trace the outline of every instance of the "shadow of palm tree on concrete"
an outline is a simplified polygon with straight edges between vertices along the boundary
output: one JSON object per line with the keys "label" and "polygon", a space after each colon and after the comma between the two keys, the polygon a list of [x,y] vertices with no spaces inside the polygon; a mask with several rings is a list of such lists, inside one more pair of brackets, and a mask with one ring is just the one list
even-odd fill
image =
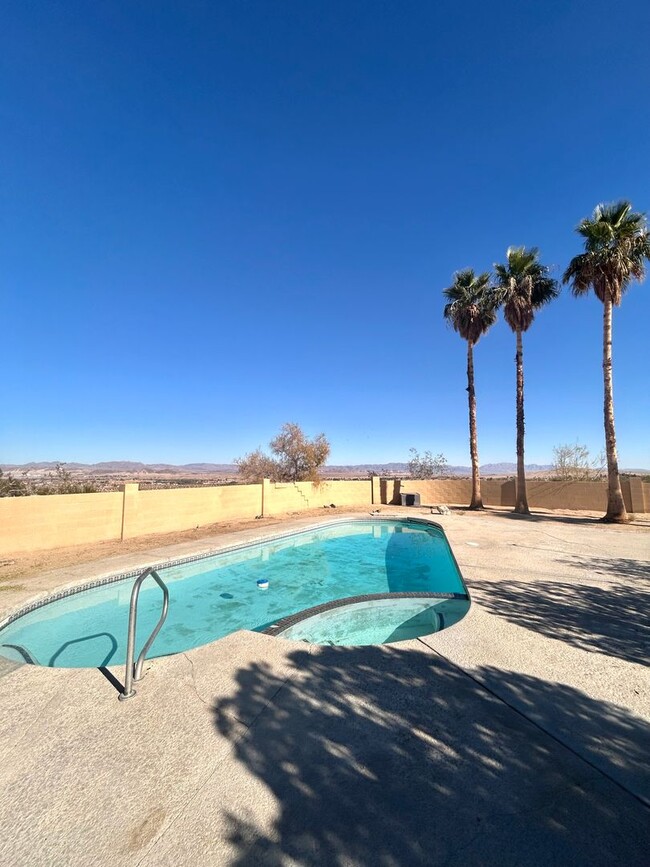
{"label": "shadow of palm tree on concrete", "polygon": [[506,520],[520,521],[533,523],[542,522],[558,523],[572,525],[583,525],[587,524],[596,525],[600,525],[610,529],[613,525],[603,523],[602,518],[584,515],[569,515],[541,512],[535,512],[533,509],[530,514],[526,515],[500,509],[490,508],[488,505],[485,509],[485,514]]}
{"label": "shadow of palm tree on concrete", "polygon": [[650,561],[639,560],[628,558],[583,557],[557,561],[569,565],[575,565],[578,558],[581,568],[610,578],[635,579],[641,579],[646,581],[648,590],[650,593]]}
{"label": "shadow of palm tree on concrete", "polygon": [[472,582],[472,595],[490,612],[518,625],[587,651],[600,653],[650,666],[650,564],[644,561],[622,558],[574,557],[556,560],[564,568],[568,566],[578,569],[582,575],[601,575],[615,581],[606,586],[590,584],[554,581],[524,581],[493,582],[476,580]]}
{"label": "shadow of palm tree on concrete", "polygon": [[[645,864],[650,843],[650,810],[435,653],[391,647],[332,648],[291,653],[292,674],[283,686],[264,664],[252,663],[238,672],[236,693],[217,702],[214,711],[217,730],[232,740],[236,756],[275,796],[278,814],[271,827],[256,822],[254,803],[248,815],[226,810],[229,841],[235,852],[228,864],[314,867],[344,865],[494,865]],[[619,768],[643,766],[650,741],[646,725],[615,706],[604,707],[578,692],[564,687],[561,701],[567,716],[578,715],[590,740],[601,737],[603,713],[607,715],[607,732]],[[549,708],[557,698],[557,687],[532,678],[491,670],[492,679],[500,677],[520,698],[546,692]],[[243,738],[238,719],[257,720]]]}

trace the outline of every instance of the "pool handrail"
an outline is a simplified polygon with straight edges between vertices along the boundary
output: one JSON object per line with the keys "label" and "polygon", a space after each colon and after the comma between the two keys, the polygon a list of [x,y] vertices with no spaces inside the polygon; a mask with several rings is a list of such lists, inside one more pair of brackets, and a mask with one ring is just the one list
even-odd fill
{"label": "pool handrail", "polygon": [[[119,700],[125,700],[134,696],[136,692],[132,684],[142,679],[142,670],[146,655],[162,626],[167,616],[169,605],[169,592],[167,586],[153,567],[149,567],[135,580],[131,595],[127,642],[124,691],[118,696]],[[157,624],[142,649],[134,665],[137,612],[137,608],[140,589],[143,583],[150,575],[163,590],[163,603],[161,615]]]}

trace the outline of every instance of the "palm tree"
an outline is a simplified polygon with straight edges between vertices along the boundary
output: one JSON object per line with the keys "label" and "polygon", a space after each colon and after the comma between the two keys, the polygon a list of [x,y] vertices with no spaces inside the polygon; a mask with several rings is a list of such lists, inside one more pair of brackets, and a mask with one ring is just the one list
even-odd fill
{"label": "palm tree", "polygon": [[481,496],[476,421],[476,403],[474,381],[473,348],[481,337],[496,322],[496,307],[494,293],[490,285],[490,273],[481,273],[477,277],[472,269],[466,269],[455,273],[453,285],[443,291],[448,301],[444,309],[444,317],[467,343],[467,368],[469,411],[470,452],[472,468],[472,492],[470,509],[482,509],[483,505]]}
{"label": "palm tree", "polygon": [[549,268],[539,262],[539,252],[537,248],[508,247],[506,264],[495,264],[497,290],[499,297],[499,306],[503,306],[506,321],[516,335],[516,416],[517,484],[515,513],[530,514],[527,500],[524,458],[524,388],[522,335],[532,324],[536,311],[559,295],[557,281],[549,277]]}
{"label": "palm tree", "polygon": [[587,294],[590,287],[603,304],[603,364],[604,390],[604,421],[608,474],[608,491],[607,512],[602,520],[610,522],[626,522],[628,518],[622,494],[619,475],[614,420],[612,376],[612,321],[613,305],[620,305],[623,295],[632,280],[642,280],[645,275],[645,262],[650,259],[650,238],[644,214],[632,212],[631,202],[621,201],[617,203],[597,206],[591,219],[583,219],[576,230],[584,239],[585,252],[572,259],[563,276],[563,283],[572,283],[572,292],[577,297]]}

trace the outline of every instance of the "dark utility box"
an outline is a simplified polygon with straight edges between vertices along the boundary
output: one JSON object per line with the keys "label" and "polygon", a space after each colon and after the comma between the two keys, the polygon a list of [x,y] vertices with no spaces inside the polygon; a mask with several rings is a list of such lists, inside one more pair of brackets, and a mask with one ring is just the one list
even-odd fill
{"label": "dark utility box", "polygon": [[401,506],[420,506],[420,493],[401,493]]}

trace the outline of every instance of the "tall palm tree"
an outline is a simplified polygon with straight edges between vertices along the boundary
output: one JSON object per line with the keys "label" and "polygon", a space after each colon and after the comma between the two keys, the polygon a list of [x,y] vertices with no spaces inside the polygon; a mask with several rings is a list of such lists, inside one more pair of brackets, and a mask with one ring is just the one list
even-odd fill
{"label": "tall palm tree", "polygon": [[495,296],[490,284],[490,273],[481,273],[477,277],[472,269],[466,269],[455,273],[453,285],[443,291],[448,301],[444,309],[444,317],[467,343],[467,369],[469,412],[470,451],[472,470],[472,494],[469,509],[483,509],[482,496],[481,498],[476,418],[476,403],[474,381],[473,348],[481,337],[496,322],[496,311]]}
{"label": "tall palm tree", "polygon": [[650,238],[644,214],[632,212],[631,202],[621,201],[617,203],[597,206],[591,219],[583,219],[576,230],[584,239],[585,252],[572,259],[563,276],[563,283],[572,283],[572,292],[577,297],[587,294],[590,287],[603,304],[603,364],[604,390],[604,421],[608,475],[608,492],[607,511],[603,520],[610,522],[626,522],[628,518],[622,494],[619,475],[614,420],[612,376],[612,320],[613,306],[621,305],[622,297],[632,280],[642,280],[645,275],[645,262],[650,259]]}
{"label": "tall palm tree", "polygon": [[549,268],[539,262],[539,252],[537,248],[508,247],[505,264],[495,264],[496,284],[499,300],[499,306],[503,306],[506,321],[516,335],[516,419],[517,483],[515,513],[530,514],[527,500],[524,455],[524,388],[522,335],[534,321],[535,313],[559,294],[557,282],[549,276]]}

